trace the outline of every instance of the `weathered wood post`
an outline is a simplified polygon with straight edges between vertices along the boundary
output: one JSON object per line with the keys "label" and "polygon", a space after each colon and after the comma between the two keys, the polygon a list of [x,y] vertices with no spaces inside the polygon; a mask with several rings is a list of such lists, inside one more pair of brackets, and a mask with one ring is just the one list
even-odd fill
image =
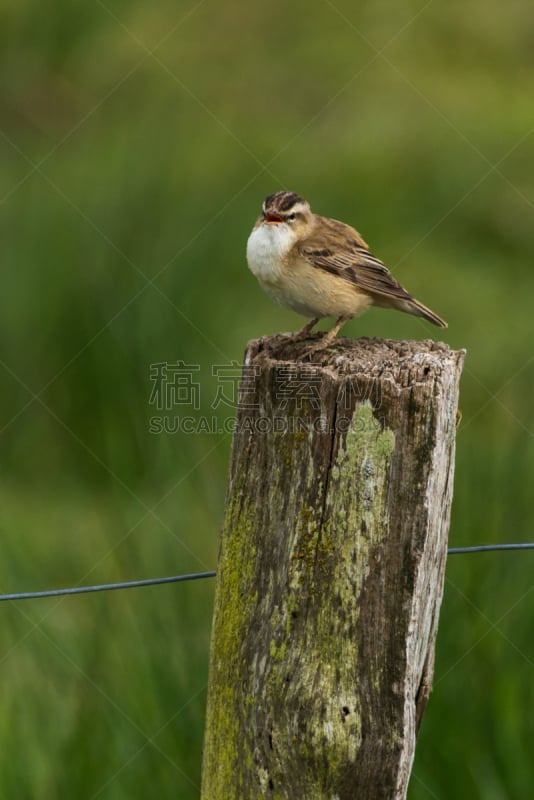
{"label": "weathered wood post", "polygon": [[308,363],[305,344],[289,344],[287,337],[277,336],[248,343],[234,441],[218,572],[212,640],[202,788],[202,800],[355,800],[397,800],[406,796],[418,725],[430,691],[438,616],[442,593],[452,490],[458,387],[464,352],[453,352],[444,344],[344,338]]}

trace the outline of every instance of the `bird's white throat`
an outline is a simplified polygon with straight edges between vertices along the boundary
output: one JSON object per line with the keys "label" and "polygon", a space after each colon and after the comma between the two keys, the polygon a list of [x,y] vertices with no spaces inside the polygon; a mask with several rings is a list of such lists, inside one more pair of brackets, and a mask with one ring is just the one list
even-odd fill
{"label": "bird's white throat", "polygon": [[249,268],[260,281],[268,283],[277,283],[283,268],[282,261],[295,242],[295,234],[286,223],[274,224],[267,224],[263,223],[253,230],[247,242],[247,260]]}

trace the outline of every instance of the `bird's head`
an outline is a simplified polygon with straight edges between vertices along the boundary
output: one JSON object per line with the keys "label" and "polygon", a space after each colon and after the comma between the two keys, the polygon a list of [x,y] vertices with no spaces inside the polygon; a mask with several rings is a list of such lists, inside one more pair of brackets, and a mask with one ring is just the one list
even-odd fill
{"label": "bird's head", "polygon": [[313,216],[308,203],[299,195],[293,192],[285,191],[280,191],[270,195],[264,200],[262,208],[262,214],[259,221],[262,224],[270,226],[287,225],[294,233],[296,237],[302,237],[311,225]]}

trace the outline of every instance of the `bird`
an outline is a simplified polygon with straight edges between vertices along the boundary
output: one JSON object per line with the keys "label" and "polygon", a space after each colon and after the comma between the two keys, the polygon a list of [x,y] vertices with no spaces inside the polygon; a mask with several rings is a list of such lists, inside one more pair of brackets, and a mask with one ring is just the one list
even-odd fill
{"label": "bird", "polygon": [[315,325],[324,317],[335,317],[337,321],[314,348],[327,347],[335,338],[345,323],[374,306],[399,310],[420,317],[441,328],[447,328],[447,322],[407,292],[382,262],[371,253],[368,245],[356,229],[345,223],[313,213],[308,202],[300,195],[291,191],[278,191],[265,197],[261,212],[248,239],[246,251],[248,266],[265,292],[275,301],[309,319],[302,329],[293,334],[293,341],[309,338]]}

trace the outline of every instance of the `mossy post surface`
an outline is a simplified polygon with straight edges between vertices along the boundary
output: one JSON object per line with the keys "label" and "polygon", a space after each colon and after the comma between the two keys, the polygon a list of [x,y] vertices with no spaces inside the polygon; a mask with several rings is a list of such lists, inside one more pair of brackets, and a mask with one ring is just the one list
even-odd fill
{"label": "mossy post surface", "polygon": [[464,354],[439,343],[341,339],[309,361],[305,344],[292,344],[285,336],[276,336],[250,342],[246,351],[220,551],[212,639],[202,787],[202,800],[351,800],[355,797],[392,800],[406,796],[417,730],[431,688],[435,639],[442,592],[452,492],[458,388]]}

